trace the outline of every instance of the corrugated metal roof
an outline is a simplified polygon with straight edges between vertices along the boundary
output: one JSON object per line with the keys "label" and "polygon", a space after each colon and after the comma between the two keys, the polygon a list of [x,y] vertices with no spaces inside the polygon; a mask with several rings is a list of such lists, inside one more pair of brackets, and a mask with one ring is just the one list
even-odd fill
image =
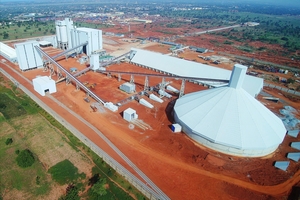
{"label": "corrugated metal roof", "polygon": [[296,162],[298,162],[300,158],[300,152],[291,152],[293,153],[289,153],[287,154],[287,158],[288,158],[295,161]]}
{"label": "corrugated metal roof", "polygon": [[52,77],[44,76],[39,76],[41,77],[37,77],[32,80],[34,81],[40,85],[45,85],[46,83],[46,85],[50,83],[54,83],[55,85],[55,81],[52,79],[50,78]]}
{"label": "corrugated metal roof", "polygon": [[13,48],[1,42],[0,43],[0,51],[3,55],[4,54],[11,59],[15,59],[17,57],[16,52],[17,51]]}
{"label": "corrugated metal roof", "polygon": [[288,131],[288,135],[293,136],[291,137],[297,138],[297,137],[299,133],[299,129],[295,130],[290,130]]}
{"label": "corrugated metal roof", "polygon": [[290,163],[289,161],[276,161],[274,165],[275,167],[284,171],[286,171]]}
{"label": "corrugated metal roof", "polygon": [[[131,62],[146,66],[173,74],[181,76],[194,77],[204,78],[225,79],[229,80],[231,75],[231,71],[224,69],[211,66],[203,64],[182,59],[154,52],[133,48],[131,50],[136,51],[136,53],[132,59]],[[247,75],[246,76],[242,87],[250,94],[255,97],[262,89],[263,87],[263,79]],[[216,87],[223,86],[225,85],[216,82],[200,81],[199,82],[210,85]]]}

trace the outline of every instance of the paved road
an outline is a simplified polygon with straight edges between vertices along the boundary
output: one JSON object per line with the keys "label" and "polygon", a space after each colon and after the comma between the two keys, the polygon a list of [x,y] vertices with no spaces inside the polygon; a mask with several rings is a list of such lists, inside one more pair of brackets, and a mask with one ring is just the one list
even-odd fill
{"label": "paved road", "polygon": [[[160,199],[164,199],[168,200],[170,198],[161,190],[132,162],[101,132],[91,124],[84,119],[76,113],[71,110],[66,106],[49,94],[47,97],[53,101],[58,105],[64,110],[72,115],[72,116],[77,118],[81,122],[91,129],[99,136],[126,162],[146,183],[143,183],[136,177],[125,168],[116,161],[102,150],[95,144],[91,140],[92,149],[100,149],[101,153],[108,157],[109,161],[115,165],[122,169],[122,171],[129,174],[133,180],[140,184],[143,189],[151,193],[153,197],[156,197]],[[89,139],[81,134],[81,132],[70,123],[68,122],[39,98],[33,93],[24,86],[23,87],[24,81],[31,85],[33,84],[30,81],[22,76],[19,72],[15,70],[8,65],[4,63],[3,64],[19,76],[18,79],[20,81],[16,81],[16,76],[13,77],[0,67],[0,71],[12,81],[16,85],[28,95],[44,109],[62,124],[67,125],[66,127],[73,133],[76,133],[82,135],[79,139],[83,139],[83,143]],[[23,85],[22,83],[21,78],[23,79]]]}
{"label": "paved road", "polygon": [[242,26],[240,25],[234,25],[232,26],[224,27],[220,28],[212,29],[204,31],[197,32],[190,34],[193,35],[198,35],[207,33],[219,31],[233,28],[240,27]]}

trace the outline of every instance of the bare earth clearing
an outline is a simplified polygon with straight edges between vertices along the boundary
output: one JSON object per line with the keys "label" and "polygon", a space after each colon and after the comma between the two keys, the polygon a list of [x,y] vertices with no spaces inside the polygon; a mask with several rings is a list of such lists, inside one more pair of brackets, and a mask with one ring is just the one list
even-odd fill
{"label": "bare earth clearing", "polygon": [[[117,114],[107,110],[101,113],[92,111],[89,106],[83,99],[86,95],[81,91],[76,91],[74,86],[62,82],[57,85],[58,92],[52,95],[54,97],[84,118],[100,130],[127,156],[172,199],[239,199],[243,196],[243,199],[286,199],[292,187],[300,181],[299,163],[291,161],[288,171],[284,172],[273,167],[274,160],[286,160],[285,156],[287,152],[296,151],[289,146],[290,142],[299,141],[299,137],[295,138],[287,136],[276,152],[265,158],[242,158],[226,155],[212,151],[196,144],[188,138],[183,133],[177,134],[172,133],[169,126],[173,123],[172,116],[172,106],[176,96],[169,100],[164,98],[164,103],[160,104],[144,98],[155,106],[152,110],[133,101],[121,106]],[[102,99],[115,103],[130,96],[117,88],[123,83],[129,81],[130,77],[124,75],[119,83],[116,77],[110,78],[102,74],[90,72],[78,78],[83,82],[96,83],[96,87],[92,89]],[[122,119],[122,112],[129,107],[134,108],[141,119],[152,128],[145,131],[137,126],[133,129],[129,129],[129,123]],[[132,44],[113,38],[109,39],[116,41],[117,45],[110,43],[104,44],[104,48],[109,52],[118,51],[118,55],[129,50]],[[129,64],[124,63],[109,66],[109,70],[116,70],[155,73]],[[74,66],[82,70],[86,65],[81,65],[74,59],[68,59],[68,61],[62,60],[58,62],[67,69]],[[30,80],[37,75],[49,75],[49,72],[44,72],[40,69],[25,72],[21,74]],[[185,93],[207,89],[202,86],[187,83]],[[153,46],[148,44],[143,48],[167,53],[166,46]],[[285,105],[269,102],[264,103],[276,113]],[[135,81],[138,93],[143,88],[144,78],[136,76]],[[202,62],[195,53],[179,55],[186,59]],[[82,125],[83,133],[94,139],[95,143],[98,143],[98,138],[85,131]],[[172,86],[180,89],[180,81],[174,80],[167,80],[172,82]],[[154,85],[162,81],[156,78],[150,78],[150,85]],[[65,119],[71,123],[75,123],[69,113],[65,113]],[[232,69],[233,63],[226,63],[217,66]],[[299,110],[299,105],[285,99],[287,103]],[[53,108],[58,106],[52,103],[47,105]],[[2,68],[13,74],[6,66]],[[42,101],[50,101],[45,96]],[[139,48],[143,44],[134,44]],[[15,70],[19,67],[11,65]],[[271,91],[277,97],[278,93]],[[82,126],[78,122],[75,126]],[[15,76],[18,80],[22,78]]]}

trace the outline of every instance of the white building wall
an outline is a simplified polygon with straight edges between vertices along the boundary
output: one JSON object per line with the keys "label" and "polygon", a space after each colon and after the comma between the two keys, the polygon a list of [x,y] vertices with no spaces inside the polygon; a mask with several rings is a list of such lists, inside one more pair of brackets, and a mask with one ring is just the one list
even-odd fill
{"label": "white building wall", "polygon": [[29,41],[23,43],[15,44],[19,66],[21,70],[26,70],[39,67],[42,67],[43,64],[42,57],[39,52],[35,49],[35,46],[39,46],[39,43],[36,41]]}
{"label": "white building wall", "polygon": [[205,138],[200,136],[196,133],[194,133],[192,129],[187,126],[180,120],[176,114],[175,113],[174,118],[175,122],[180,124],[182,127],[182,129],[187,135],[189,137],[196,142],[216,151],[222,152],[222,153],[236,156],[249,157],[262,157],[270,154],[275,151],[278,147],[280,145],[275,145],[267,148],[247,149],[238,149],[233,147],[227,146],[210,141]]}
{"label": "white building wall", "polygon": [[48,90],[50,94],[56,92],[56,86],[55,81],[50,78],[46,76],[41,76],[43,77],[38,77],[32,80],[34,88],[34,90],[40,94],[41,96],[45,96],[45,91]]}
{"label": "white building wall", "polygon": [[7,59],[12,62],[17,62],[16,50],[5,44],[1,42],[0,43],[0,55],[1,55]]}

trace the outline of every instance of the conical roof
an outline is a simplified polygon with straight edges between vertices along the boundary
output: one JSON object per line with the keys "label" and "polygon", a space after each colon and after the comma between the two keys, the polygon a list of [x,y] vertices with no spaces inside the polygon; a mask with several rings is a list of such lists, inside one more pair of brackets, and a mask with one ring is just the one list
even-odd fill
{"label": "conical roof", "polygon": [[175,117],[178,121],[181,124],[189,130],[188,135],[199,136],[211,142],[234,148],[252,150],[276,147],[282,142],[286,133],[286,130],[280,118],[279,118],[267,108],[244,90],[243,88],[239,87],[239,82],[232,77],[231,82],[229,87],[225,87],[210,89],[185,95],[182,98],[178,99],[174,107]]}

